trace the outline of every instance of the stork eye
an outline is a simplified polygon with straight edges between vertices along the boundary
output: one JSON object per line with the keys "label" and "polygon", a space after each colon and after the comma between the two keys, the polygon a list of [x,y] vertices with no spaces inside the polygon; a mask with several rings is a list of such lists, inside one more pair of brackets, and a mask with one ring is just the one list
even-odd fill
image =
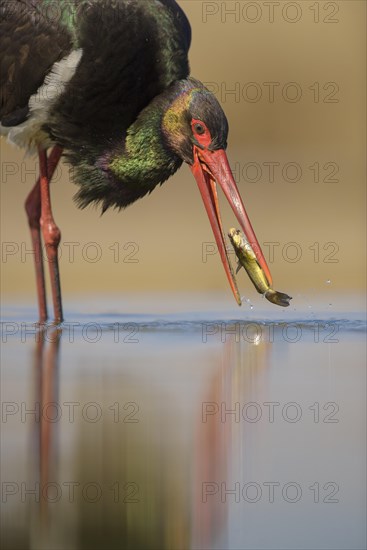
{"label": "stork eye", "polygon": [[210,132],[205,123],[198,119],[193,119],[191,123],[191,128],[193,137],[193,141],[195,145],[201,148],[208,148],[212,142],[212,138]]}
{"label": "stork eye", "polygon": [[205,129],[203,125],[199,123],[196,123],[194,127],[195,131],[198,135],[203,135],[205,133]]}

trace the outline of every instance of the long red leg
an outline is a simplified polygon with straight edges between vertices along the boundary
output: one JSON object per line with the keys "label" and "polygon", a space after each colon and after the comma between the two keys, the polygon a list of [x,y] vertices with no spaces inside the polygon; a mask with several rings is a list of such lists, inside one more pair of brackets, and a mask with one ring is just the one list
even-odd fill
{"label": "long red leg", "polygon": [[[41,199],[40,178],[38,178],[36,183],[29,194],[25,203],[25,208],[28,218],[33,248],[35,255],[35,262],[36,278],[39,312],[39,319],[41,324],[47,320],[47,306],[45,286],[44,268],[43,263],[40,227],[41,209]],[[47,172],[50,181],[60,160],[62,152],[61,147],[55,146],[52,150],[49,157],[47,165]]]}
{"label": "long red leg", "polygon": [[59,270],[58,259],[58,248],[61,237],[60,229],[56,225],[52,214],[49,185],[51,177],[48,173],[47,151],[39,149],[40,176],[41,210],[40,224],[42,229],[42,233],[46,251],[47,258],[49,265],[54,311],[55,322],[59,323],[63,321],[62,305]]}
{"label": "long red leg", "polygon": [[34,258],[35,264],[37,289],[39,312],[39,322],[44,323],[47,319],[47,307],[45,285],[44,271],[42,255],[42,248],[40,230],[41,201],[40,188],[40,181],[39,178],[26,199],[25,207],[28,218],[33,248],[35,256]]}

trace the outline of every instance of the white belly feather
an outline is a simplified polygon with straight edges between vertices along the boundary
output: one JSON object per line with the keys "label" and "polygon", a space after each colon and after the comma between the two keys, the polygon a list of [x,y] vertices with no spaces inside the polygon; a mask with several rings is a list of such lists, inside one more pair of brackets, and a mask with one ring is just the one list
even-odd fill
{"label": "white belly feather", "polygon": [[46,77],[44,82],[34,95],[32,95],[28,103],[30,111],[27,120],[17,126],[9,127],[5,127],[0,124],[0,135],[7,137],[7,141],[12,144],[26,149],[30,154],[35,153],[38,146],[49,147],[53,145],[52,141],[48,135],[42,130],[42,126],[47,122],[50,109],[58,98],[64,91],[66,85],[73,76],[80,61],[82,54],[82,49],[74,50],[60,61],[55,63]]}

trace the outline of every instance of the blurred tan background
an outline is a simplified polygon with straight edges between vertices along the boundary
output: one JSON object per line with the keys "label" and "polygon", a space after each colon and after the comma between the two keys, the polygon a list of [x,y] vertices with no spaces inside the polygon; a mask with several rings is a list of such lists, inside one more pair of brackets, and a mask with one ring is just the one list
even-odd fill
{"label": "blurred tan background", "polygon": [[[362,1],[314,2],[280,2],[272,14],[265,2],[207,2],[180,0],[180,4],[188,15],[193,29],[193,40],[190,58],[193,75],[209,85],[216,93],[228,117],[230,128],[228,154],[240,190],[260,243],[275,243],[274,258],[270,257],[270,245],[263,246],[277,289],[289,292],[324,292],[326,281],[330,280],[334,291],[364,290],[365,281],[365,199],[366,133],[365,85],[366,81],[365,37],[366,3]],[[233,301],[219,257],[212,252],[213,237],[196,184],[187,166],[151,195],[121,212],[108,211],[102,218],[96,209],[78,210],[71,199],[77,188],[69,181],[68,167],[63,165],[52,186],[53,210],[62,233],[61,260],[62,288],[66,299],[82,291],[99,293],[108,291],[209,290],[219,289]],[[12,299],[15,294],[33,294],[36,303],[33,262],[23,203],[34,182],[36,161],[1,141],[1,238],[2,242],[1,287],[2,298]],[[222,196],[221,204],[225,229],[237,224]],[[239,285],[242,291],[250,289],[250,283],[240,276]],[[274,163],[274,178],[269,177],[269,163]]]}

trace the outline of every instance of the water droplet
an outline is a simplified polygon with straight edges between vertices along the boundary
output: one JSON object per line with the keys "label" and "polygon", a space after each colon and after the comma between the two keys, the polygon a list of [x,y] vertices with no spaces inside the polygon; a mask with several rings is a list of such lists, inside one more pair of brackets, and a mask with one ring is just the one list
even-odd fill
{"label": "water droplet", "polygon": [[327,281],[326,279],[326,284],[331,284],[331,280],[329,278]]}

